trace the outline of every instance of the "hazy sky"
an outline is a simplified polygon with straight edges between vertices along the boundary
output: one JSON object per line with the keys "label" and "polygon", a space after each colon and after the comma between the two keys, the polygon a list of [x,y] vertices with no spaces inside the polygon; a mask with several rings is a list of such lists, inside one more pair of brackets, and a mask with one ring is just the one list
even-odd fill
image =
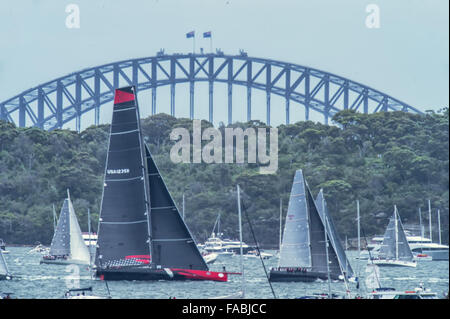
{"label": "hazy sky", "polygon": [[[313,67],[352,79],[384,92],[421,110],[438,109],[449,104],[448,88],[449,84],[449,35],[448,0],[340,0],[290,0],[108,0],[28,0],[12,1],[0,0],[0,102],[31,87],[78,70],[119,60],[154,55],[162,47],[167,53],[192,51],[192,41],[185,38],[185,33],[195,29],[197,34],[196,45],[209,51],[209,40],[199,37],[203,31],[212,31],[214,48],[220,48],[227,54],[236,54],[241,47],[251,56],[270,58]],[[66,6],[72,3],[80,7],[80,29],[66,28]],[[365,7],[370,4],[377,4],[380,10],[380,29],[367,28],[365,21],[368,14]],[[169,94],[161,93],[167,95],[161,103],[166,108]],[[245,118],[245,110],[235,116]],[[242,92],[242,102],[245,106],[245,96]],[[207,93],[201,97],[207,101]],[[263,102],[261,108],[266,114]]]}

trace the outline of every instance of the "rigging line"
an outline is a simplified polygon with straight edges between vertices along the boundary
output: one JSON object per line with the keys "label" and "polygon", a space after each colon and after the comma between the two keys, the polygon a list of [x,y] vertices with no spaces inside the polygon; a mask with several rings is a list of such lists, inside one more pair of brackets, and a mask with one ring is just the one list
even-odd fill
{"label": "rigging line", "polygon": [[275,300],[277,297],[272,286],[271,282],[270,282],[264,262],[262,258],[258,243],[252,227],[245,204],[243,199],[240,201],[242,202],[243,210],[245,214],[251,232],[255,243],[256,244],[256,248],[262,264],[265,274],[270,286],[272,294],[273,294]]}
{"label": "rigging line", "polygon": [[[98,257],[99,264],[101,269],[103,269],[101,258],[100,249],[98,245],[97,247],[98,253],[99,259]],[[103,280],[104,281],[108,292],[108,295],[111,299],[111,296],[108,284],[106,279],[104,277]]]}
{"label": "rigging line", "polygon": [[[366,247],[368,247],[367,237],[366,237],[364,229],[361,225],[360,227],[361,232],[362,230],[364,241],[365,239]],[[381,285],[380,278],[378,278],[378,275],[376,271],[374,271],[374,273],[378,284],[381,288]],[[372,256],[369,249],[367,248],[370,260],[372,265],[374,265],[373,261]],[[366,293],[367,291],[367,286],[366,288]]]}

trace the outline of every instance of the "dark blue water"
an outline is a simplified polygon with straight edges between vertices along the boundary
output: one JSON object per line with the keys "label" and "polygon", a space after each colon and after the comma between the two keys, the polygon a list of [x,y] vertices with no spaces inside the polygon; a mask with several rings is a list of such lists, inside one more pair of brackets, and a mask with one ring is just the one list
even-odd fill
{"label": "dark blue water", "polygon": [[[0,292],[12,292],[16,298],[61,298],[67,289],[74,286],[87,287],[92,286],[96,295],[108,296],[105,283],[97,279],[92,280],[87,267],[70,267],[59,265],[38,264],[42,255],[38,253],[29,254],[30,247],[8,247],[10,253],[5,255],[10,271],[20,277],[9,281],[0,281]],[[208,298],[232,294],[241,289],[241,276],[231,275],[228,282],[188,281],[159,281],[155,282],[143,281],[122,281],[108,282],[112,298],[132,298],[165,299],[170,297],[194,299]],[[382,285],[404,290],[410,290],[418,287],[421,282],[441,297],[449,291],[449,261],[421,261],[416,268],[401,267],[395,268],[380,268]],[[260,259],[245,259],[245,280],[246,298],[273,298]],[[328,292],[328,284],[325,280],[311,283],[271,283],[278,298],[294,298],[315,292]],[[220,256],[210,269],[220,271],[224,265],[227,271],[239,272],[239,256]],[[349,258],[355,272],[360,264],[362,281],[364,280],[365,260],[355,260],[356,252],[349,252]],[[332,282],[332,291],[342,294],[345,292],[343,282]],[[264,261],[268,270],[277,264],[277,256]],[[351,294],[356,294],[355,284],[351,284]],[[79,276],[74,272],[79,271]]]}

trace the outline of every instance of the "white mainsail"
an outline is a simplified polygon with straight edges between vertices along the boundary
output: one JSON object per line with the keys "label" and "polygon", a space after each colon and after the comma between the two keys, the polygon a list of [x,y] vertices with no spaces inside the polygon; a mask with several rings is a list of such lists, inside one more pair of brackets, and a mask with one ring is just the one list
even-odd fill
{"label": "white mainsail", "polygon": [[7,266],[6,261],[0,248],[0,276],[7,276],[9,275],[9,271]]}
{"label": "white mainsail", "polygon": [[282,243],[280,251],[279,267],[311,267],[312,265],[310,246],[310,239],[308,211],[308,205],[306,197],[305,185],[303,177],[302,170],[297,170],[294,179],[292,187],[285,224]]}

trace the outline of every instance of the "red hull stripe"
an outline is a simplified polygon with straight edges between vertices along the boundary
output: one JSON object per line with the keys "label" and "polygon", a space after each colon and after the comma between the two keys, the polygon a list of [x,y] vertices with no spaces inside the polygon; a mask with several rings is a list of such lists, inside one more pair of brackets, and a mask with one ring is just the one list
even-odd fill
{"label": "red hull stripe", "polygon": [[130,101],[133,101],[135,98],[134,94],[119,90],[120,89],[116,89],[115,92],[114,104],[118,104]]}
{"label": "red hull stripe", "polygon": [[150,262],[150,255],[128,255],[130,256],[125,256],[125,259],[133,259],[138,262],[140,262],[144,264],[149,264]]}
{"label": "red hull stripe", "polygon": [[226,282],[228,278],[227,273],[200,270],[182,269],[171,269],[171,270],[176,272],[180,275],[182,275],[190,279],[206,280],[219,281]]}

